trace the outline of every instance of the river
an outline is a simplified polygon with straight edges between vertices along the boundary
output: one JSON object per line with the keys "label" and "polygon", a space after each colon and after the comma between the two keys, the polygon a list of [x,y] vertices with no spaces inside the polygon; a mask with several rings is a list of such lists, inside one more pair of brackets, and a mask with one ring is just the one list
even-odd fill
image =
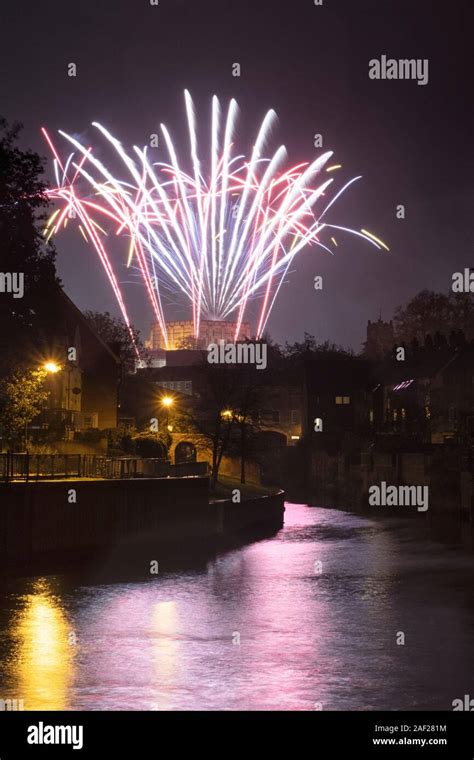
{"label": "river", "polygon": [[256,542],[221,555],[196,567],[150,575],[146,556],[143,577],[110,582],[105,574],[89,577],[72,573],[21,578],[4,577],[0,586],[0,699],[23,699],[25,709],[120,710],[364,710],[451,709],[452,700],[474,693],[474,556],[466,552],[436,544],[413,534],[411,521],[371,519],[340,511],[287,503],[284,528],[273,538]]}

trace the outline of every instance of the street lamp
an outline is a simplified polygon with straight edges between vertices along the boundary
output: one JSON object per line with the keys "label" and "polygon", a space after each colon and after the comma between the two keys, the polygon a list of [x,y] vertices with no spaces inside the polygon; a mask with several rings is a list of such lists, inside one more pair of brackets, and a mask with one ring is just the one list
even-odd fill
{"label": "street lamp", "polygon": [[174,404],[174,400],[173,397],[169,396],[163,396],[160,400],[161,405],[166,409],[166,423],[168,431],[171,432],[172,428],[169,424],[169,410],[172,406]]}
{"label": "street lamp", "polygon": [[48,361],[43,364],[43,368],[46,372],[50,374],[54,374],[58,373],[61,369],[61,366],[59,365],[54,361]]}
{"label": "street lamp", "polygon": [[[50,375],[55,375],[66,370],[68,374],[66,388],[62,382],[61,386],[61,397],[59,401],[59,409],[65,412],[62,418],[65,422],[65,426],[66,440],[69,440],[69,431],[74,430],[75,419],[74,415],[76,410],[71,404],[71,377],[75,367],[73,363],[69,362],[65,366],[56,362],[53,358],[43,363],[41,368]],[[75,395],[81,393],[81,388],[73,387],[72,392]]]}
{"label": "street lamp", "polygon": [[[49,375],[55,375],[62,371],[65,368],[53,359],[49,359],[43,363],[41,368]],[[68,386],[67,390],[68,396],[66,403],[66,410],[69,406],[69,395],[70,373],[69,369],[68,380]],[[62,388],[61,391],[62,394]]]}
{"label": "street lamp", "polygon": [[[41,368],[49,374],[55,374],[61,370],[61,366],[53,360],[48,360],[41,365]],[[25,448],[29,447],[28,446],[28,422],[25,423]]]}

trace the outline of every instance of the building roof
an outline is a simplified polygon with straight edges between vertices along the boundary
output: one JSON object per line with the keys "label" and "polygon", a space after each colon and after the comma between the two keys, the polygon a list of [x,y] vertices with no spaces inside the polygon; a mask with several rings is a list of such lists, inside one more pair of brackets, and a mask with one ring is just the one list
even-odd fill
{"label": "building roof", "polygon": [[69,337],[74,338],[73,332],[77,324],[72,324],[68,318],[68,315],[74,316],[78,323],[88,331],[118,365],[120,362],[120,358],[113,350],[100,336],[94,329],[86,318],[83,313],[74,303],[62,288],[58,288],[58,306],[62,316],[64,317],[64,322],[61,322],[61,328],[66,328]]}
{"label": "building roof", "polygon": [[397,385],[409,380],[428,380],[433,378],[460,357],[459,350],[448,346],[438,348],[421,347],[414,351],[407,350],[405,359],[400,361],[393,356],[387,357],[377,365],[374,371],[374,376],[380,383]]}
{"label": "building roof", "polygon": [[329,393],[340,392],[344,390],[351,390],[369,388],[371,375],[370,364],[365,358],[346,356],[327,356],[322,355],[305,359],[305,379],[307,388],[309,392]]}

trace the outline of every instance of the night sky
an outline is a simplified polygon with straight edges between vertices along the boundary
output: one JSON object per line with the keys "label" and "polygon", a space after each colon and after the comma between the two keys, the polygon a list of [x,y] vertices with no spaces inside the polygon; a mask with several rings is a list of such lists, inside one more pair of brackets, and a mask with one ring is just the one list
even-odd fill
{"label": "night sky", "polygon": [[[271,336],[279,341],[300,339],[305,331],[358,350],[364,338],[367,319],[391,318],[394,308],[424,288],[448,292],[453,272],[473,265],[472,31],[473,25],[472,0],[324,0],[320,8],[311,0],[160,0],[157,8],[145,0],[87,0],[71,4],[60,0],[4,4],[0,20],[0,114],[25,124],[22,143],[47,156],[39,127],[46,126],[51,133],[60,128],[95,146],[101,143],[90,123],[97,119],[127,146],[145,144],[163,121],[170,130],[182,160],[188,154],[183,89],[189,88],[198,114],[200,152],[209,141],[210,103],[214,93],[224,102],[235,96],[241,109],[236,141],[241,150],[249,151],[266,110],[274,107],[280,120],[270,147],[286,144],[291,164],[315,158],[313,139],[314,133],[323,133],[324,149],[332,149],[343,169],[338,180],[360,174],[364,176],[335,208],[330,221],[373,231],[390,246],[390,253],[380,252],[364,242],[339,232],[334,257],[314,246],[298,254],[267,325]],[[69,228],[56,238],[59,272],[67,292],[80,308],[118,312],[112,292],[94,251],[87,246],[76,229]],[[384,54],[394,58],[429,58],[429,84],[420,87],[415,81],[372,81],[368,75],[368,61]],[[153,317],[136,274],[119,268],[131,317],[146,336]],[[191,316],[180,304],[171,303],[165,308],[168,320]],[[126,244],[117,242],[113,250],[117,260],[126,260]],[[323,292],[315,292],[312,282],[317,274],[324,275]],[[406,220],[396,220],[396,204],[405,204]],[[67,64],[77,64],[77,78],[67,77]],[[232,63],[241,63],[241,78],[232,77]]]}

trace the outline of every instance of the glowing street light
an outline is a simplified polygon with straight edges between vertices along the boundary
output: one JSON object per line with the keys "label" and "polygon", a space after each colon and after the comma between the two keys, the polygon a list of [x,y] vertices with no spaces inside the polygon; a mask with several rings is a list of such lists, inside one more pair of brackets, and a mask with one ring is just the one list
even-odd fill
{"label": "glowing street light", "polygon": [[[53,360],[49,360],[41,365],[41,369],[42,369],[49,374],[56,374],[63,368]],[[25,447],[28,448],[28,421],[25,424]],[[41,382],[43,378],[39,381]]]}
{"label": "glowing street light", "polygon": [[59,372],[61,370],[61,366],[59,365],[54,361],[49,361],[45,363],[44,362],[43,369],[45,370],[49,373],[51,374],[55,374]]}
{"label": "glowing street light", "polygon": [[166,425],[169,432],[173,431],[172,430],[172,426],[169,425],[169,409],[173,406],[174,402],[174,398],[170,396],[163,396],[160,400],[161,405],[166,409]]}

